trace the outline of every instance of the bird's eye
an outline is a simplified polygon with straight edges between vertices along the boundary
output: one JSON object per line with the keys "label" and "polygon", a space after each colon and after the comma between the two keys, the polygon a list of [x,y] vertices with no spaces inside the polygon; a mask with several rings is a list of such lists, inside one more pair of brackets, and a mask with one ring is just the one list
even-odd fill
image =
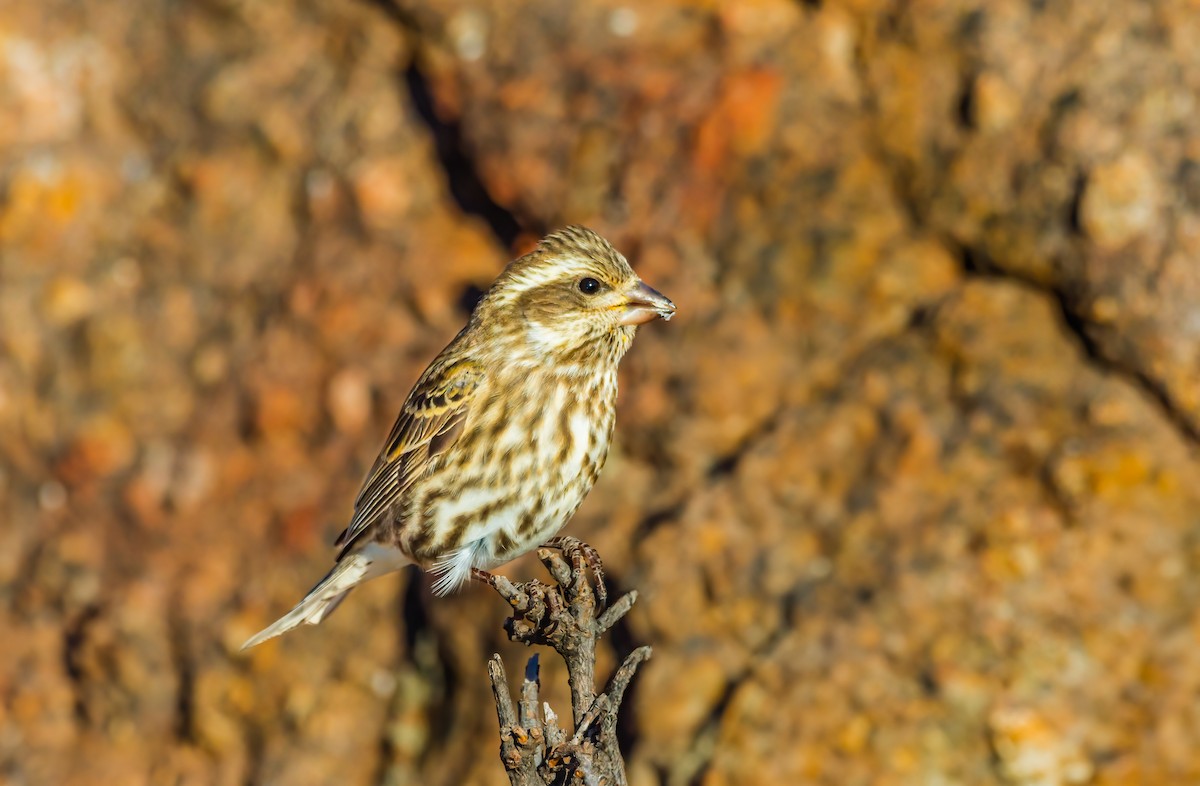
{"label": "bird's eye", "polygon": [[578,289],[583,293],[587,295],[593,295],[598,293],[601,288],[600,282],[593,278],[589,277],[585,277],[578,282]]}

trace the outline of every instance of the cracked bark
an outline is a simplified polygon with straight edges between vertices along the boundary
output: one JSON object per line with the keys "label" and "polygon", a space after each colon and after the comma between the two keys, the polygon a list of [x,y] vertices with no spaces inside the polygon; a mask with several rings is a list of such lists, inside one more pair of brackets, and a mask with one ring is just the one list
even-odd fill
{"label": "cracked bark", "polygon": [[537,553],[556,583],[548,585],[537,580],[516,584],[497,576],[492,586],[514,610],[504,626],[511,641],[549,646],[565,661],[572,698],[573,733],[569,737],[548,702],[539,705],[540,671],[537,653],[527,661],[520,697],[514,705],[502,659],[494,654],[488,665],[500,729],[500,755],[512,786],[529,786],[575,782],[623,786],[628,783],[617,737],[617,718],[626,690],[641,663],[650,657],[651,648],[643,645],[629,654],[610,679],[605,693],[595,693],[595,650],[597,640],[630,610],[637,598],[636,592],[628,593],[603,610],[592,587],[584,554],[587,547],[575,538],[563,538],[562,555],[543,548]]}

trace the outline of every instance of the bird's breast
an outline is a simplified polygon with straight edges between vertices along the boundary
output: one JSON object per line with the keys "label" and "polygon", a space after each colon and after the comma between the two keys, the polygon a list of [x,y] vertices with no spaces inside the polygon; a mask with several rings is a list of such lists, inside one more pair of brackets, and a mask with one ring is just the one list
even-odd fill
{"label": "bird's breast", "polygon": [[522,501],[523,514],[515,529],[506,528],[503,522],[495,522],[498,531],[508,536],[498,536],[497,562],[503,562],[529,550],[552,537],[574,513],[593,486],[606,459],[612,436],[615,390],[608,392],[602,378],[582,386],[558,381],[542,387],[539,395],[531,399],[530,406],[537,414],[533,427],[524,433],[529,456],[527,465],[511,479]]}
{"label": "bird's breast", "polygon": [[590,491],[605,461],[613,431],[616,391],[616,372],[585,378],[556,375],[530,375],[505,381],[486,402],[456,446],[463,450],[448,452],[426,485],[437,491],[416,494],[407,530],[418,562],[427,563],[466,543],[483,543],[476,566],[486,568],[508,561],[544,542],[562,527]]}

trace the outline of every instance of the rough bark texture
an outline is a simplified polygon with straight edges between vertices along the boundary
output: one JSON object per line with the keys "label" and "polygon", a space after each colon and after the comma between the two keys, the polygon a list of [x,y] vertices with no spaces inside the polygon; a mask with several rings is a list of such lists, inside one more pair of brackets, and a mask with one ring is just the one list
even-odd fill
{"label": "rough bark texture", "polygon": [[[503,784],[483,663],[496,651],[509,663],[525,653],[494,630],[495,600],[481,587],[435,601],[418,575],[385,578],[356,592],[330,620],[239,657],[237,647],[323,574],[360,478],[416,374],[461,325],[473,294],[541,230],[571,220],[606,232],[680,309],[677,320],[643,330],[624,365],[616,452],[569,529],[607,557],[614,591],[639,588],[639,606],[600,643],[597,673],[609,673],[635,642],[654,642],[655,658],[626,698],[621,735],[631,784],[1186,784],[1200,782],[1200,482],[1200,111],[1200,14],[1189,0],[658,1],[450,0],[443,2],[55,0],[0,4],[0,685],[0,779],[16,784]],[[544,663],[541,698],[563,708],[571,701],[561,663]],[[517,581],[537,568],[528,558],[505,570]]]}

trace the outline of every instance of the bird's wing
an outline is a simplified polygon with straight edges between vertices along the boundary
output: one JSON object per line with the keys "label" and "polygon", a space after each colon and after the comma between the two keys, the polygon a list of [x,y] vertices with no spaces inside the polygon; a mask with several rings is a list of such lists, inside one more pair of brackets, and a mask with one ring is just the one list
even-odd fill
{"label": "bird's wing", "polygon": [[483,380],[482,368],[470,359],[431,364],[414,387],[403,407],[379,456],[376,460],[355,501],[355,512],[349,525],[336,542],[343,556],[352,544],[393,505],[413,482],[424,474],[431,458],[445,451],[457,440],[464,427],[470,403]]}

